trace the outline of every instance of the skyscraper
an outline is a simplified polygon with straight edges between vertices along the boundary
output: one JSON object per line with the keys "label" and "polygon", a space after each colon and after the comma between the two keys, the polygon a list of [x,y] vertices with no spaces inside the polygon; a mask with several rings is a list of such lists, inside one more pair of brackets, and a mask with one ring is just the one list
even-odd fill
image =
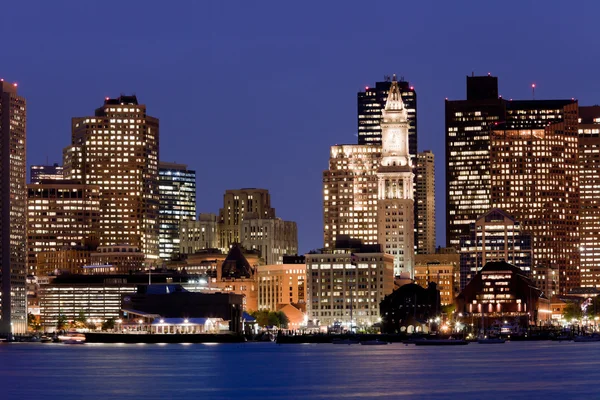
{"label": "skyscraper", "polygon": [[600,186],[600,106],[592,106],[590,107],[579,107],[579,156],[580,168],[579,172],[580,204],[579,222],[580,226],[581,276],[581,286],[600,289],[600,200],[598,193]]}
{"label": "skyscraper", "polygon": [[195,220],[196,216],[196,172],[188,169],[187,165],[173,163],[159,162],[159,192],[160,196],[159,219],[159,250],[160,256],[163,260],[167,260],[180,253],[180,236],[179,238],[180,223],[185,220]]}
{"label": "skyscraper", "polygon": [[564,293],[579,284],[577,264],[579,259],[577,210],[579,201],[577,146],[577,102],[573,100],[505,100],[497,97],[497,77],[467,77],[467,101],[446,101],[446,137],[447,241],[450,246],[456,246],[462,236],[468,235],[468,226],[492,207],[501,208],[515,217],[532,236],[534,264],[556,266],[560,272],[560,290]]}
{"label": "skyscraper", "polygon": [[17,83],[13,84],[0,80],[0,239],[0,335],[8,335],[12,333],[27,333],[26,274],[26,184],[26,100],[17,94]]}
{"label": "skyscraper", "polygon": [[32,165],[30,168],[30,183],[38,183],[43,180],[50,180],[48,179],[57,180],[63,180],[63,167],[55,162],[53,165]]}
{"label": "skyscraper", "polygon": [[[358,144],[363,145],[380,145],[382,140],[382,133],[381,120],[392,82],[388,75],[384,82],[376,82],[375,87],[366,87],[364,92],[358,92],[357,97],[358,131]],[[409,82],[400,79],[397,83],[407,112],[407,116],[409,123],[409,153],[415,155],[417,152],[417,95],[414,87],[410,86]]]}
{"label": "skyscraper", "polygon": [[394,256],[394,271],[397,276],[402,272],[408,272],[413,277],[414,255],[414,207],[413,166],[409,146],[409,129],[408,114],[403,102],[398,84],[394,78],[391,84],[381,123],[382,133],[382,155],[380,165],[377,171],[378,189],[377,214],[378,234],[378,242],[382,245],[383,251]]}
{"label": "skyscraper", "polygon": [[100,246],[131,245],[141,250],[149,261],[158,258],[158,213],[159,209],[158,166],[159,144],[159,120],[146,114],[146,106],[139,104],[136,96],[122,96],[115,98],[106,98],[102,107],[98,108],[93,116],[72,118],[72,144],[64,150],[64,171],[66,179],[80,179],[85,184],[99,186],[101,194],[100,201]]}
{"label": "skyscraper", "polygon": [[415,181],[416,185],[415,192],[415,244],[417,254],[431,254],[435,253],[436,239],[435,200],[435,178],[434,155],[431,151],[427,150],[416,154],[416,176]]}

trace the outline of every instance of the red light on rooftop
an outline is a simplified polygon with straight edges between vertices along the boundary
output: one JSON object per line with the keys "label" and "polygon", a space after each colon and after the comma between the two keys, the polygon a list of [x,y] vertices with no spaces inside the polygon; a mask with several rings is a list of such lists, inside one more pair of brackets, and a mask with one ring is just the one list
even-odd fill
{"label": "red light on rooftop", "polygon": [[16,87],[19,85],[16,83],[13,84],[15,88]]}
{"label": "red light on rooftop", "polygon": [[105,97],[105,100],[109,100],[109,97]]}
{"label": "red light on rooftop", "polygon": [[536,87],[536,84],[534,83],[532,83],[531,87],[534,88]]}
{"label": "red light on rooftop", "polygon": [[490,76],[491,76],[491,73],[489,71],[487,75]]}
{"label": "red light on rooftop", "polygon": [[365,90],[368,90],[370,88],[367,86],[366,85]]}
{"label": "red light on rooftop", "polygon": [[414,90],[414,86],[412,86],[411,85],[410,90]]}

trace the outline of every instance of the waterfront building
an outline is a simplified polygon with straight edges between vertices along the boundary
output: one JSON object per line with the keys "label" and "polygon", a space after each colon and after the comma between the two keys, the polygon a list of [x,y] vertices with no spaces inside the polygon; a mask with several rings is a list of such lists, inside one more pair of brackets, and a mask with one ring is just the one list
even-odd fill
{"label": "waterfront building", "polygon": [[193,254],[200,250],[209,249],[216,249],[220,247],[219,223],[217,215],[209,213],[200,213],[197,220],[182,220],[180,223],[180,254],[185,255]]}
{"label": "waterfront building", "polygon": [[108,272],[113,273],[128,273],[138,271],[144,268],[145,255],[136,247],[129,245],[116,245],[112,246],[99,246],[90,256],[90,265],[85,269],[84,273],[89,274],[104,274]]}
{"label": "waterfront building", "polygon": [[[358,92],[357,98],[358,145],[381,145],[382,141],[382,117],[392,84],[392,79],[387,75],[385,80],[381,82],[376,82],[374,86],[365,87],[365,90]],[[401,95],[407,111],[409,142],[409,150],[410,154],[417,154],[417,94],[413,86],[402,78],[397,83]]]}
{"label": "waterfront building", "polygon": [[425,288],[428,288],[430,283],[435,283],[440,295],[440,301],[442,306],[453,304],[455,295],[455,284],[454,280],[455,272],[455,266],[449,263],[443,263],[436,261],[428,262],[424,264],[418,261],[415,261],[415,283]]}
{"label": "waterfront building", "polygon": [[379,245],[363,245],[360,240],[343,237],[338,237],[335,248],[326,248],[306,254],[307,315],[310,320],[319,320],[321,325],[331,326],[336,325],[342,325],[349,329],[353,326],[371,326],[379,321],[379,304],[385,296],[393,291],[394,283],[394,256],[384,253]]}
{"label": "waterfront building", "polygon": [[417,254],[431,254],[435,252],[436,242],[435,196],[435,178],[434,155],[431,151],[427,150],[423,152],[417,153],[416,160],[415,195],[415,249]]}
{"label": "waterfront building", "polygon": [[380,305],[380,311],[382,319],[381,331],[388,334],[401,333],[427,332],[429,327],[427,322],[432,318],[438,316],[441,310],[440,305],[440,293],[434,282],[430,282],[426,289],[415,283],[406,284],[400,287],[384,298]]}
{"label": "waterfront building", "polygon": [[301,303],[305,309],[306,299],[306,265],[298,263],[287,264],[284,260],[284,264],[280,264],[259,266],[257,274],[258,284],[258,309],[274,311],[280,310],[285,305],[295,305],[297,308]]}
{"label": "waterfront building", "polygon": [[219,232],[220,238],[220,247],[227,252],[234,243],[241,243],[241,225],[247,213],[253,213],[255,218],[264,219],[275,218],[275,209],[271,207],[269,191],[265,189],[247,188],[236,190],[227,190],[224,195],[223,206],[220,210],[219,216],[220,228]]}
{"label": "waterfront building", "polygon": [[257,270],[259,263],[259,252],[246,251],[237,244],[233,244],[226,257],[223,262],[216,266],[216,277],[210,280],[210,287],[214,288],[218,288],[225,292],[229,292],[239,294],[244,296],[243,305],[244,310],[249,312],[258,310],[258,293]]}
{"label": "waterfront building", "polygon": [[581,287],[594,287],[600,290],[600,200],[598,193],[600,186],[600,138],[600,106],[591,106],[589,107],[579,107],[579,124],[578,131],[580,207],[579,211],[580,239],[580,259]]}
{"label": "waterfront building", "polygon": [[[78,181],[64,180],[43,180],[27,185],[27,266],[29,274],[37,275],[37,255],[42,252],[48,252],[62,250],[90,244],[97,241],[99,229],[100,211],[100,189],[98,185],[87,185]],[[44,274],[50,272],[48,268],[44,268]]]}
{"label": "waterfront building", "polygon": [[253,213],[247,213],[245,218],[242,222],[240,227],[241,231],[241,246],[247,249],[258,249],[265,264],[281,264],[283,261],[283,256],[297,254],[298,249],[297,226],[295,222],[289,221],[284,221],[279,218],[257,218],[257,215]]}
{"label": "waterfront building", "polygon": [[159,255],[158,239],[159,233],[159,176],[158,172],[159,132],[159,120],[146,114],[146,106],[138,103],[137,96],[121,96],[117,98],[106,98],[103,105],[95,111],[93,116],[72,118],[72,144],[63,150],[65,179],[77,179],[88,185],[98,185],[100,189],[100,208],[102,212],[100,216],[99,241],[101,246],[112,246],[126,243],[139,249],[149,262],[157,259]]}
{"label": "waterfront building", "polygon": [[545,297],[552,299],[558,295],[559,295],[559,272],[557,266],[549,266],[537,265],[532,267],[531,278],[537,288],[541,290]]}
{"label": "waterfront building", "polygon": [[26,129],[27,107],[25,98],[17,94],[17,84],[7,82],[2,79],[0,83],[0,241],[0,335],[23,334],[27,332],[27,315],[26,282],[27,269],[26,262],[27,253],[26,246],[26,204],[27,200],[26,177],[27,173],[26,160]]}
{"label": "waterfront building", "polygon": [[187,165],[173,163],[159,162],[159,193],[160,197],[159,216],[159,254],[162,260],[168,260],[180,254],[180,226],[183,221],[193,221],[196,217],[196,172],[188,169]]}
{"label": "waterfront building", "polygon": [[466,285],[488,262],[497,261],[505,261],[521,269],[527,276],[531,276],[532,264],[532,241],[530,235],[522,232],[521,224],[507,213],[499,209],[491,209],[479,218],[472,226],[470,236],[461,239],[460,268],[460,286],[462,291]]}
{"label": "waterfront building", "polygon": [[467,101],[446,101],[447,203],[447,238],[449,245],[458,245],[461,236],[468,235],[468,227],[482,214],[492,207],[501,208],[515,217],[532,236],[533,263],[543,265],[556,265],[559,269],[559,292],[565,293],[580,284],[579,269],[579,228],[578,224],[579,200],[579,172],[577,130],[578,108],[576,100],[505,100],[497,96],[497,77],[467,77]]}
{"label": "waterfront building", "polygon": [[42,181],[49,180],[60,180],[64,179],[63,172],[63,167],[57,163],[52,164],[54,165],[32,165],[30,168],[30,183],[34,184]]}
{"label": "waterfront building", "polygon": [[[541,321],[549,321],[551,312],[549,299],[535,285],[523,270],[504,261],[488,262],[471,280],[456,298],[456,311],[464,315],[468,313],[469,318],[475,327],[492,325],[495,320],[503,320],[508,318],[512,320],[519,319],[521,328],[525,328],[531,324],[536,325]],[[485,317],[485,321],[480,320]]]}

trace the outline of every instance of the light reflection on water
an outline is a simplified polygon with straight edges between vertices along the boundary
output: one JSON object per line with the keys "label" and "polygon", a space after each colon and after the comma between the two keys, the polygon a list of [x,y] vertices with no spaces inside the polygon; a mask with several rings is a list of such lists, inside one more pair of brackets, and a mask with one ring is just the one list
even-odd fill
{"label": "light reflection on water", "polygon": [[100,399],[104,398],[157,399],[268,399],[399,398],[486,399],[545,398],[598,398],[600,394],[600,343],[519,342],[500,345],[477,345],[442,347],[419,347],[397,344],[374,346],[317,344],[313,345],[279,345],[267,343],[224,344],[216,345],[118,345],[0,344],[0,396],[1,400],[24,399]]}

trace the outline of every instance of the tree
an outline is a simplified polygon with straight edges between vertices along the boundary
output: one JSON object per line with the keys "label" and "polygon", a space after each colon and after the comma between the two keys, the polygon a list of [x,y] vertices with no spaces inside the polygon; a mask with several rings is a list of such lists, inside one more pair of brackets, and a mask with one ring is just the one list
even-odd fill
{"label": "tree", "polygon": [[281,328],[288,329],[289,319],[285,313],[281,311],[277,311],[279,312],[276,312],[278,320],[278,326]]}
{"label": "tree", "polygon": [[28,325],[29,329],[35,332],[37,332],[41,330],[41,325],[38,320],[36,316],[31,313],[28,313],[27,317],[28,321]]}
{"label": "tree", "polygon": [[61,314],[58,316],[56,328],[58,330],[64,330],[66,327],[67,323],[67,319],[65,315]]}
{"label": "tree", "polygon": [[251,313],[251,316],[255,318],[257,323],[260,327],[275,326],[282,328],[287,328],[289,323],[288,317],[281,311],[276,312],[265,310],[261,310],[259,311],[255,311]]}
{"label": "tree", "polygon": [[102,330],[105,331],[110,330],[114,330],[115,326],[115,319],[113,318],[109,318],[109,319],[102,323]]}
{"label": "tree", "polygon": [[583,314],[581,308],[578,303],[572,302],[568,302],[566,306],[563,311],[563,316],[567,321],[571,321],[574,319],[578,320],[582,318]]}

